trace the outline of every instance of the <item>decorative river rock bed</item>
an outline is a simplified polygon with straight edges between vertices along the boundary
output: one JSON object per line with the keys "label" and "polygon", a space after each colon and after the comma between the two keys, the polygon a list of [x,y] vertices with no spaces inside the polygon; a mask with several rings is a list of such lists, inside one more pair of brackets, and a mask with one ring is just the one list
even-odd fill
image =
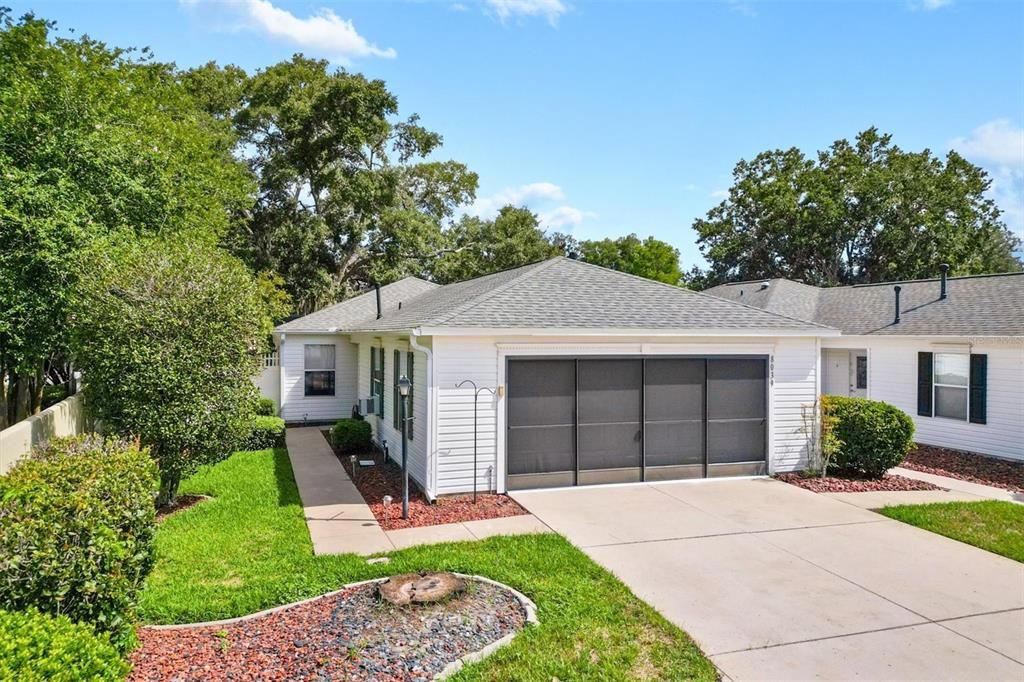
{"label": "decorative river rock bed", "polygon": [[[527,624],[536,623],[535,607],[529,599],[506,586],[479,577],[454,574],[427,574],[395,577],[350,585],[335,593],[237,619],[180,626],[156,626],[139,629],[140,646],[131,656],[133,671],[128,679],[137,681],[236,680],[431,680],[451,674],[466,662],[481,658],[508,641]],[[402,605],[392,604],[395,596]],[[450,588],[449,597],[441,593]]]}

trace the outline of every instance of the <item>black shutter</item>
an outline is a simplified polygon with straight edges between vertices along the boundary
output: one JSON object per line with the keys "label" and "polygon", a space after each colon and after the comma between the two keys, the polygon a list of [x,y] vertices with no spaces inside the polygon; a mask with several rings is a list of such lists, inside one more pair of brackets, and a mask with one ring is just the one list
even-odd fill
{"label": "black shutter", "polygon": [[399,350],[395,349],[393,353],[394,360],[392,393],[393,399],[393,428],[399,430],[401,426],[400,419],[400,395],[398,387],[400,372],[401,354]]}
{"label": "black shutter", "polygon": [[987,410],[987,354],[970,354],[970,393],[969,397],[970,407],[969,421],[972,423],[985,424],[987,420],[986,414]]}
{"label": "black shutter", "polygon": [[921,416],[933,417],[933,354],[929,352],[918,352],[918,405],[917,414]]}
{"label": "black shutter", "polygon": [[384,402],[384,383],[386,374],[385,369],[385,351],[382,345],[379,349],[378,356],[379,360],[378,369],[378,383],[377,385],[379,396],[377,403],[378,411],[378,416],[383,419],[385,417]]}

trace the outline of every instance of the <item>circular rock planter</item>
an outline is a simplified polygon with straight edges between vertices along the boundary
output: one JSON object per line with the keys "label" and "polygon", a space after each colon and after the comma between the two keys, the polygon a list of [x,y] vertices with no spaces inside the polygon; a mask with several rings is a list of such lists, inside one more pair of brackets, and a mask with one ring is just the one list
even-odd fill
{"label": "circular rock planter", "polygon": [[[510,642],[524,626],[537,623],[535,605],[527,597],[507,586],[482,577],[457,574],[414,574],[351,584],[329,594],[239,618],[186,625],[144,627],[139,630],[141,645],[130,657],[134,667],[129,680],[364,680],[419,680],[442,679]],[[390,603],[384,594],[396,595],[402,605]]]}

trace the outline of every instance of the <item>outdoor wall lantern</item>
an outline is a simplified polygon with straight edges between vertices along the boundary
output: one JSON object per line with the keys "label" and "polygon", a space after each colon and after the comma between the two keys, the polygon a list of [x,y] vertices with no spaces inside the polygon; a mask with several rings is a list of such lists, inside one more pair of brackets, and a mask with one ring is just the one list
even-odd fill
{"label": "outdoor wall lantern", "polygon": [[403,485],[402,518],[408,520],[409,490],[409,484],[407,434],[408,427],[407,420],[409,397],[412,385],[408,377],[402,375],[397,382],[400,398],[400,412],[399,423],[401,427],[402,446],[401,450],[402,458]]}

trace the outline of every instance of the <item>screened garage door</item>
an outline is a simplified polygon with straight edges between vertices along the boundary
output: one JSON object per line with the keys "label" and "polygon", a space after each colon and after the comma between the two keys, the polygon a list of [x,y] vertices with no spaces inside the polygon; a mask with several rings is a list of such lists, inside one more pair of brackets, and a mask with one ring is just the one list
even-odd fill
{"label": "screened garage door", "polygon": [[569,358],[509,359],[507,369],[507,487],[513,489],[757,474],[766,473],[767,399],[767,358],[752,358],[632,358]]}

